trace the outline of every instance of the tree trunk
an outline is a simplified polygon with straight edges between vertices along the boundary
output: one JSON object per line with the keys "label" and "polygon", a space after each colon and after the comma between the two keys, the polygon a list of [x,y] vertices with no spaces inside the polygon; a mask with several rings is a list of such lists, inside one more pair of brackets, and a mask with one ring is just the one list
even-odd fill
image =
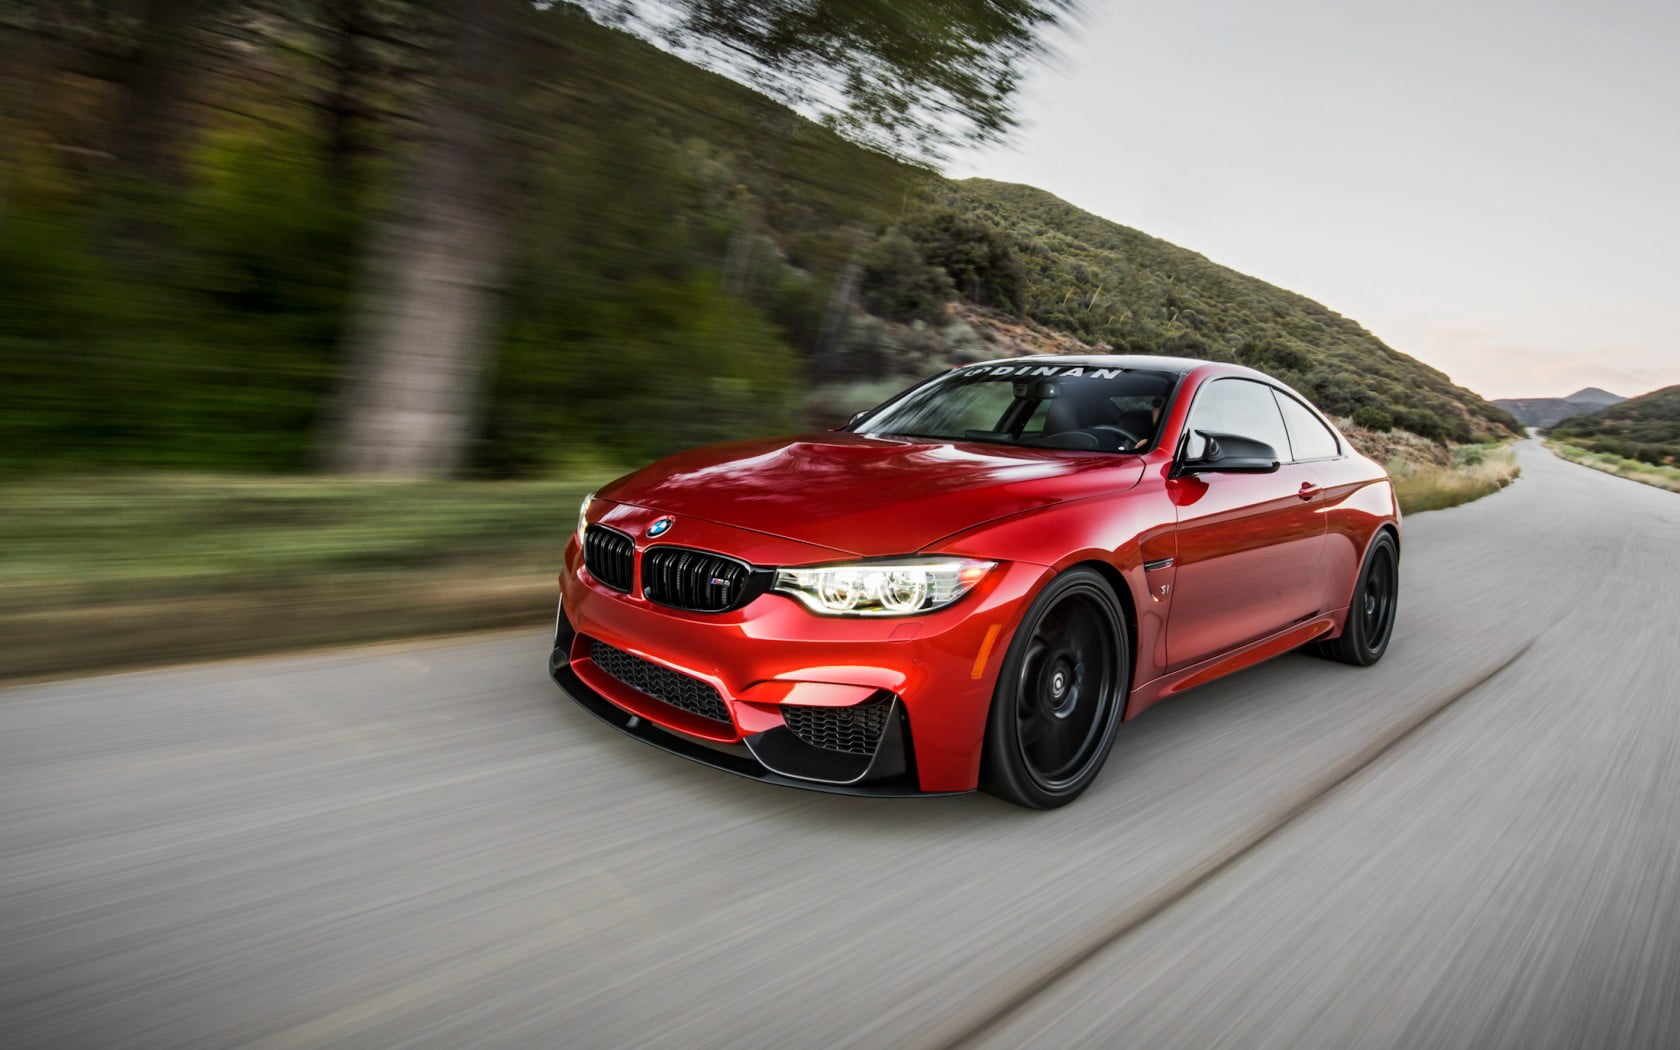
{"label": "tree trunk", "polygon": [[211,7],[209,0],[148,0],[142,6],[136,42],[131,50],[115,59],[111,78],[118,86],[119,98],[112,126],[111,148],[119,173],[163,187],[171,186],[180,179],[179,145],[184,97],[192,74],[193,40],[201,19]]}
{"label": "tree trunk", "polygon": [[364,0],[325,0],[322,13],[331,37],[330,86],[322,104],[327,176],[341,197],[349,197],[356,162],[365,151],[362,132],[366,122],[364,97],[375,72],[375,62],[367,35],[372,25],[372,18]]}
{"label": "tree trunk", "polygon": [[514,6],[505,0],[480,8],[469,0],[459,4],[450,25],[454,43],[434,97],[428,132],[416,164],[398,198],[393,216],[376,232],[369,270],[370,285],[352,333],[351,361],[326,459],[340,473],[411,478],[439,477],[462,466],[474,427],[495,316],[507,241],[508,138],[497,118],[519,46],[511,37]]}
{"label": "tree trunk", "polygon": [[860,259],[864,244],[862,231],[854,228],[848,234],[847,260],[838,273],[822,321],[814,351],[810,356],[809,371],[813,380],[832,379],[846,373],[842,344],[863,273]]}

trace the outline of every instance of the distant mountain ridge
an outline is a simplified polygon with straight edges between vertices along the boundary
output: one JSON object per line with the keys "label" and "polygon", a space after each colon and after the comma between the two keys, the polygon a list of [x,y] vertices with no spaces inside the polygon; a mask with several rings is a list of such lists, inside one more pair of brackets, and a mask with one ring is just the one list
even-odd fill
{"label": "distant mountain ridge", "polygon": [[1667,387],[1563,420],[1552,427],[1548,436],[1578,446],[1655,464],[1676,462],[1680,457],[1680,385]]}
{"label": "distant mountain ridge", "polygon": [[1587,387],[1563,398],[1536,398],[1496,399],[1493,403],[1508,411],[1526,425],[1544,428],[1551,427],[1570,417],[1592,412],[1626,401],[1626,398],[1596,387]]}
{"label": "distant mountain ridge", "polygon": [[1629,399],[1597,387],[1586,387],[1564,399],[1576,403],[1596,402],[1606,406]]}

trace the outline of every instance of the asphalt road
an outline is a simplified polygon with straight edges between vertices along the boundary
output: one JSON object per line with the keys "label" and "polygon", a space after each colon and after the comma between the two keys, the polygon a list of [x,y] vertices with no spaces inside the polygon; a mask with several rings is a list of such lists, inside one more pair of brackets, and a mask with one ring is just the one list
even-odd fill
{"label": "asphalt road", "polygon": [[240,662],[31,686],[0,693],[0,1047],[634,1046],[1680,1047],[1680,497],[1558,461],[1527,442],[1522,481],[1489,499],[1406,522],[1398,634],[1385,661],[1365,671],[1292,655],[1159,706],[1123,729],[1101,782],[1072,808],[1031,814],[979,795],[919,800],[861,800],[768,788],[690,764],[619,736],[561,697],[544,675],[546,636],[537,632]]}

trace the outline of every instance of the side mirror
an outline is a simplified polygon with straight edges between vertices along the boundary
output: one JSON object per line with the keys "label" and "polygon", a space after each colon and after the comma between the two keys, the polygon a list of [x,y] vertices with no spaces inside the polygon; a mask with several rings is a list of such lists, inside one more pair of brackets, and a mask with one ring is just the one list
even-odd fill
{"label": "side mirror", "polygon": [[1193,432],[1204,439],[1203,455],[1197,459],[1187,459],[1180,466],[1180,474],[1216,473],[1272,473],[1280,468],[1280,458],[1278,452],[1266,443],[1236,435],[1198,431]]}

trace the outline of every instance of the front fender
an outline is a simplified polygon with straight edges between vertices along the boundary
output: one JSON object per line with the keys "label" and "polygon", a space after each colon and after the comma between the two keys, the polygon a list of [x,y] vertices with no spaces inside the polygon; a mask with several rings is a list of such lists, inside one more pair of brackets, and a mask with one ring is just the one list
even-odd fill
{"label": "front fender", "polygon": [[1164,672],[1166,665],[1166,625],[1174,581],[1172,560],[1176,555],[1175,515],[1164,491],[1146,483],[1126,491],[1060,504],[990,522],[939,543],[939,552],[1042,566],[1044,571],[1033,587],[1033,594],[1058,573],[1079,564],[1094,563],[1108,570],[1105,574],[1124,583],[1120,596],[1135,629],[1133,682],[1145,682]]}

